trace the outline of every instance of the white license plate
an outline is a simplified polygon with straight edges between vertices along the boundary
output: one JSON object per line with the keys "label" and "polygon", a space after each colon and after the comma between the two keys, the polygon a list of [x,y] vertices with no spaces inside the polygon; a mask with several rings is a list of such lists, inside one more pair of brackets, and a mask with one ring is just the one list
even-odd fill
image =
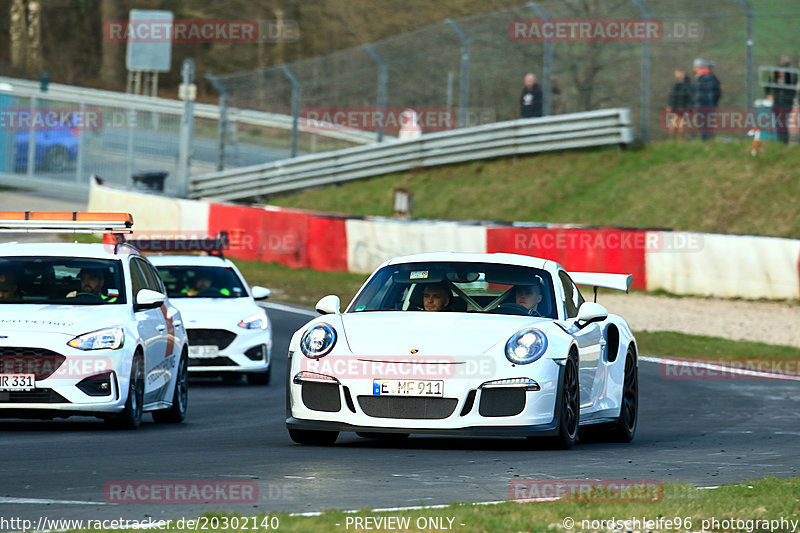
{"label": "white license plate", "polygon": [[443,381],[439,380],[373,380],[373,395],[378,396],[411,396],[434,397],[443,397]]}
{"label": "white license plate", "polygon": [[9,391],[18,391],[33,390],[35,387],[35,374],[0,374],[0,390]]}
{"label": "white license plate", "polygon": [[219,348],[214,345],[202,345],[198,346],[189,346],[189,357],[194,358],[211,358],[219,356]]}

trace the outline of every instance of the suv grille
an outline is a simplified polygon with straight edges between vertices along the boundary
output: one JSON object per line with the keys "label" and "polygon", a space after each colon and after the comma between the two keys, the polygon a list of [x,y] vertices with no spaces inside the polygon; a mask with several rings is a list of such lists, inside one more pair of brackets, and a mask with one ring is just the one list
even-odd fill
{"label": "suv grille", "polygon": [[188,340],[190,345],[200,346],[215,345],[221,350],[226,348],[232,343],[237,334],[226,330],[218,329],[187,329]]}
{"label": "suv grille", "polygon": [[34,374],[36,380],[42,380],[51,376],[62,364],[66,359],[66,357],[50,350],[39,348],[15,347],[0,347],[0,373],[9,374]]}

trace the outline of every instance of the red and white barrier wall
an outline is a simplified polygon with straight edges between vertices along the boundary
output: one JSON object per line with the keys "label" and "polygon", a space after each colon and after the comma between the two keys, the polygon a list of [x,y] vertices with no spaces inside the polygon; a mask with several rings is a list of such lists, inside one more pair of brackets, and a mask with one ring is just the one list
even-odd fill
{"label": "red and white barrier wall", "polygon": [[800,299],[800,240],[766,237],[607,228],[494,226],[442,221],[404,221],[376,218],[349,218],[332,214],[272,207],[253,207],[201,201],[181,200],[93,185],[88,209],[95,211],[124,211],[133,213],[136,233],[188,235],[215,234],[223,230],[229,233],[232,247],[226,254],[239,259],[277,262],[293,268],[369,273],[383,261],[396,256],[429,251],[480,252],[504,252],[535,256],[557,261],[568,270],[634,274],[633,287],[642,290],[662,289],[671,293],[725,297],[788,299]]}

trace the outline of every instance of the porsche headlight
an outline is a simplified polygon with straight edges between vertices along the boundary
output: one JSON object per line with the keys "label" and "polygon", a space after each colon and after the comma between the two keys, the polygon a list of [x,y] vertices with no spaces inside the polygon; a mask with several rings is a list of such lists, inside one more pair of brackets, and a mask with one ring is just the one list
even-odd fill
{"label": "porsche headlight", "polygon": [[122,327],[115,327],[87,333],[74,338],[67,343],[68,346],[81,350],[118,349],[122,347],[124,343],[124,332]]}
{"label": "porsche headlight", "polygon": [[238,324],[239,327],[246,329],[260,329],[265,330],[269,328],[269,322],[266,313],[260,312],[242,319]]}
{"label": "porsche headlight", "polygon": [[300,347],[303,354],[307,357],[313,359],[318,359],[325,356],[331,351],[337,340],[337,335],[335,329],[330,325],[326,323],[319,323],[308,329],[303,335],[300,342]]}
{"label": "porsche headlight", "polygon": [[511,362],[517,364],[528,364],[537,360],[543,355],[547,348],[547,338],[544,333],[537,329],[533,328],[528,328],[515,333],[508,341],[505,348],[506,357]]}

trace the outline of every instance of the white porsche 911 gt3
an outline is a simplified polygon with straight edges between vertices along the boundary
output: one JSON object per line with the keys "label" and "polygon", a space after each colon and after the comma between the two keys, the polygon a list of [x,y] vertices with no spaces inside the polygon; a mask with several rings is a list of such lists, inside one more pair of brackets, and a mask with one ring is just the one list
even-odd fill
{"label": "white porsche 911 gt3", "polygon": [[317,310],[325,315],[314,319],[295,333],[290,343],[287,388],[287,426],[291,439],[300,444],[331,445],[341,431],[352,431],[366,437],[428,433],[491,436],[549,437],[558,447],[569,448],[577,441],[579,427],[593,425],[607,430],[612,439],[628,442],[634,438],[638,413],[638,374],[636,341],[626,321],[593,302],[585,302],[577,284],[628,291],[632,275],[569,272],[553,261],[511,254],[467,254],[444,252],[399,257],[386,262],[373,273],[343,313],[337,296],[328,296],[318,301]]}

